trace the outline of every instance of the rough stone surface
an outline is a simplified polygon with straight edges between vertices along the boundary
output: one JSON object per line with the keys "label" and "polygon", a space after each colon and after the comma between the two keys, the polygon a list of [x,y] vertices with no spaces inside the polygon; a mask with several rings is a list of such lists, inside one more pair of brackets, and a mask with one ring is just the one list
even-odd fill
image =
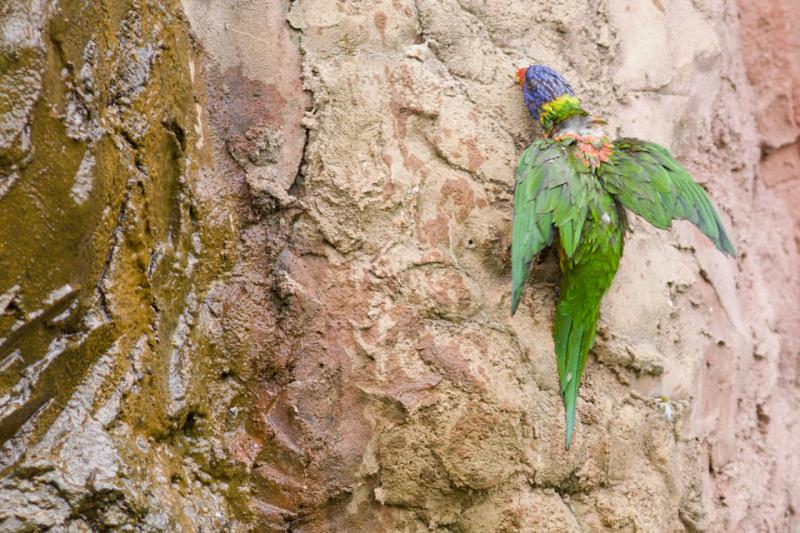
{"label": "rough stone surface", "polygon": [[197,110],[202,107],[202,82],[195,78],[195,56],[183,13],[175,2],[114,1],[100,2],[9,0],[0,7],[0,323],[0,531],[192,530],[229,528],[235,480],[224,474],[223,432],[206,428],[222,423],[215,400],[236,394],[221,376],[220,351],[212,344],[208,289],[227,268],[225,254],[233,234],[228,219],[217,221],[206,214],[211,207],[197,191],[210,186],[201,170],[211,159],[201,148],[203,129]]}
{"label": "rough stone surface", "polygon": [[[800,13],[790,2],[692,1],[377,0],[93,2],[9,0],[0,9],[0,272],[0,530],[369,531],[793,531],[799,528],[800,458],[791,445],[800,438],[800,294],[796,186],[800,176],[800,72],[795,64]],[[604,303],[598,338],[580,395],[574,445],[567,453],[550,329],[558,279],[557,261],[546,253],[536,266],[516,317],[509,318],[509,243],[513,171],[520,153],[535,134],[514,78],[516,68],[538,61],[563,71],[591,111],[607,117],[615,134],[646,137],[669,146],[711,193],[733,235],[740,256],[727,260],[687,222],[663,233],[634,218],[618,276]]]}

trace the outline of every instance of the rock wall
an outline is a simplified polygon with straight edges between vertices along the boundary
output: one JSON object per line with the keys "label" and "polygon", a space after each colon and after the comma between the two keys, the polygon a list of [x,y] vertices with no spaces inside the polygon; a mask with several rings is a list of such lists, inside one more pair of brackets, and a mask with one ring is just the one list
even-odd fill
{"label": "rock wall", "polygon": [[[0,339],[0,529],[247,531],[781,531],[799,528],[800,460],[790,445],[800,437],[800,345],[798,217],[792,200],[800,174],[797,77],[792,62],[798,14],[789,2],[566,0],[560,2],[460,0],[161,2],[96,2],[12,0],[0,8],[0,221]],[[524,108],[513,72],[534,61],[561,69],[591,110],[608,118],[614,134],[642,136],[668,145],[710,192],[734,238],[739,258],[725,259],[687,222],[662,233],[633,218],[620,273],[604,303],[597,345],[587,366],[573,448],[567,453],[550,329],[558,281],[557,261],[546,253],[537,264],[516,317],[509,318],[509,242],[513,171],[519,154],[537,133]]]}
{"label": "rock wall", "polygon": [[213,319],[207,296],[229,264],[227,254],[235,234],[227,217],[221,220],[208,213],[227,201],[205,202],[204,191],[210,187],[203,170],[212,167],[199,114],[203,87],[184,16],[176,3],[131,0],[102,2],[11,0],[0,5],[0,339],[0,531],[95,531],[129,527],[152,531],[222,529],[229,509],[225,476],[218,441],[200,440],[204,418],[220,396],[233,396],[220,377],[228,362],[202,332]]}

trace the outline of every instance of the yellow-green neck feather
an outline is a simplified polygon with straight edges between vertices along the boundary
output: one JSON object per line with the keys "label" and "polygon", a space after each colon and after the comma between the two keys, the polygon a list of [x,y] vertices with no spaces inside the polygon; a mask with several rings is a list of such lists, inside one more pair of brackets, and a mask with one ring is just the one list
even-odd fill
{"label": "yellow-green neck feather", "polygon": [[546,135],[549,134],[552,129],[556,124],[574,116],[585,116],[589,114],[581,108],[579,100],[576,97],[568,95],[563,95],[555,99],[542,105],[539,112],[541,124]]}

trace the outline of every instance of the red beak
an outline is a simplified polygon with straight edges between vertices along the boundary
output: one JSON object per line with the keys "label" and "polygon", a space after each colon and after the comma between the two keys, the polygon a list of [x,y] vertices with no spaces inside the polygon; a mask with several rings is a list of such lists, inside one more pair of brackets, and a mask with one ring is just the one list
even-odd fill
{"label": "red beak", "polygon": [[516,75],[518,79],[520,86],[520,87],[524,89],[525,77],[525,76],[527,69],[523,67],[523,68],[518,69]]}

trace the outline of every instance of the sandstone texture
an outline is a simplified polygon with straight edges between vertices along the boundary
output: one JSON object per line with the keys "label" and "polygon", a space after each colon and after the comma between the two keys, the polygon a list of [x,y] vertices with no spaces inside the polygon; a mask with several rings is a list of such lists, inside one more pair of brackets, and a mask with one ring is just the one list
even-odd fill
{"label": "sandstone texture", "polygon": [[[295,0],[102,0],[7,0],[0,10],[0,531],[262,531],[645,532],[794,531],[800,528],[800,278],[800,196],[800,11],[792,1],[654,0]],[[633,217],[620,271],[604,303],[598,337],[581,389],[574,446],[564,451],[564,425],[550,331],[558,284],[557,259],[545,252],[535,266],[517,315],[509,317],[511,202],[515,161],[537,132],[524,108],[514,72],[530,63],[545,63],[562,71],[591,111],[608,118],[613,134],[648,138],[670,147],[714,198],[740,255],[725,258],[688,222],[662,233]]]}

